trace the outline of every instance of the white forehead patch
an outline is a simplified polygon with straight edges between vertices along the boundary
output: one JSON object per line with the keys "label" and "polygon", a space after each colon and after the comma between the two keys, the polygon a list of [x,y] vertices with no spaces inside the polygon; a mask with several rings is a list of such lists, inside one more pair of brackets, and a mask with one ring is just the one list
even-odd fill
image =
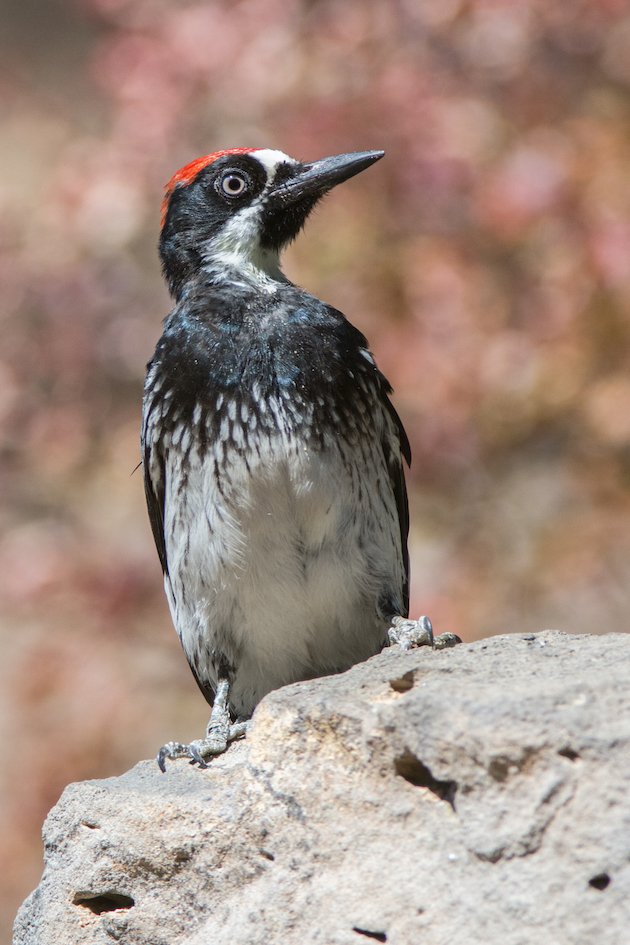
{"label": "white forehead patch", "polygon": [[282,164],[298,164],[297,160],[278,150],[266,149],[257,149],[251,153],[263,166],[266,171],[268,184],[272,182],[275,176],[278,167]]}

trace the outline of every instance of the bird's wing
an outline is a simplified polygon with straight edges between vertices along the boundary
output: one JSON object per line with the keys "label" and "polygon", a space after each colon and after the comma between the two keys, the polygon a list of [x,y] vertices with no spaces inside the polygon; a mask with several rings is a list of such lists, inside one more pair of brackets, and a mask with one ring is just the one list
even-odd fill
{"label": "bird's wing", "polygon": [[411,462],[411,451],[409,441],[401,421],[387,394],[383,392],[384,401],[387,411],[393,422],[395,429],[397,442],[391,442],[395,438],[389,437],[384,438],[383,447],[388,466],[391,484],[396,503],[400,530],[401,548],[404,571],[404,579],[402,592],[404,609],[402,616],[407,616],[409,608],[409,555],[408,548],[409,514],[408,498],[403,467],[403,457],[409,466]]}
{"label": "bird's wing", "polygon": [[168,567],[165,542],[164,527],[165,481],[165,465],[163,456],[154,441],[151,419],[152,407],[150,406],[145,415],[142,434],[142,459],[146,500],[149,518],[158,554],[164,574],[168,576]]}
{"label": "bird's wing", "polygon": [[390,400],[392,388],[387,379],[378,368],[364,335],[355,327],[337,310],[327,305],[328,313],[336,318],[346,337],[348,348],[357,352],[359,373],[368,372],[369,383],[376,386],[376,395],[384,407],[390,422],[385,424],[382,442],[382,447],[389,471],[390,482],[397,509],[400,532],[401,551],[404,573],[402,591],[403,616],[407,616],[409,605],[409,557],[408,548],[409,514],[408,500],[403,467],[403,458],[410,466],[411,462],[411,450],[409,441],[401,420]]}

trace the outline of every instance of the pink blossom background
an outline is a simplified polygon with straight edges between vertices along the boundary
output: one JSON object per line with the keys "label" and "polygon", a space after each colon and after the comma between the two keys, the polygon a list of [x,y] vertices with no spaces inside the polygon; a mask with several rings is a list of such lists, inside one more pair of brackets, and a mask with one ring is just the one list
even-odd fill
{"label": "pink blossom background", "polygon": [[9,0],[0,45],[0,328],[1,526],[0,539],[2,802],[0,814],[1,933],[41,872],[40,822],[67,782],[119,773],[172,737],[194,738],[205,723],[206,711],[171,627],[144,508],[138,439],[142,374],[169,307],[155,251],[162,185],[176,168],[202,153],[230,146],[269,146],[307,160],[348,150],[386,148],[387,159],[340,189],[323,204],[285,260],[288,275],[343,310],[368,336],[380,365],[396,387],[395,400],[412,440],[411,501],[412,611],[469,640],[499,632],[557,628],[578,632],[626,631],[630,594],[630,11],[625,0],[518,0],[182,0]]}

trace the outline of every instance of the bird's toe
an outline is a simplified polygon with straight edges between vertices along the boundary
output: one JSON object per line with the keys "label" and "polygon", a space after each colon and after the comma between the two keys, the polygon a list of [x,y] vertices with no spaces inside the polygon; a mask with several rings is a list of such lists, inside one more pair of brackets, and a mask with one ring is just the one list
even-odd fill
{"label": "bird's toe", "polygon": [[428,617],[422,616],[417,620],[410,619],[400,616],[395,616],[392,621],[392,625],[388,631],[389,645],[397,645],[406,650],[423,646],[429,646],[436,649],[442,649],[454,646],[462,642],[460,637],[453,633],[444,633],[438,636],[434,636],[432,624]]}

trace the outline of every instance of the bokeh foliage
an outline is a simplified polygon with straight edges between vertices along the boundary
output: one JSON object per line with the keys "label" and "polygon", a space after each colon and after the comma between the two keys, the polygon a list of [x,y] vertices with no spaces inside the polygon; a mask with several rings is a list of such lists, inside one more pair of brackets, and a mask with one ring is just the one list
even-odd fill
{"label": "bokeh foliage", "polygon": [[412,610],[469,639],[491,633],[556,627],[577,632],[625,631],[630,598],[630,346],[630,14],[625,0],[518,0],[184,0],[14,0],[6,4],[1,57],[0,238],[0,421],[2,432],[0,543],[4,780],[2,813],[5,919],[38,876],[40,820],[68,780],[119,772],[169,737],[194,737],[206,712],[170,626],[145,513],[137,460],[142,373],[168,308],[155,253],[161,186],[175,168],[200,154],[228,146],[270,146],[306,159],[349,150],[385,147],[387,159],[325,201],[285,261],[288,275],[343,310],[368,335],[380,365],[396,387],[396,402],[412,439]]}

